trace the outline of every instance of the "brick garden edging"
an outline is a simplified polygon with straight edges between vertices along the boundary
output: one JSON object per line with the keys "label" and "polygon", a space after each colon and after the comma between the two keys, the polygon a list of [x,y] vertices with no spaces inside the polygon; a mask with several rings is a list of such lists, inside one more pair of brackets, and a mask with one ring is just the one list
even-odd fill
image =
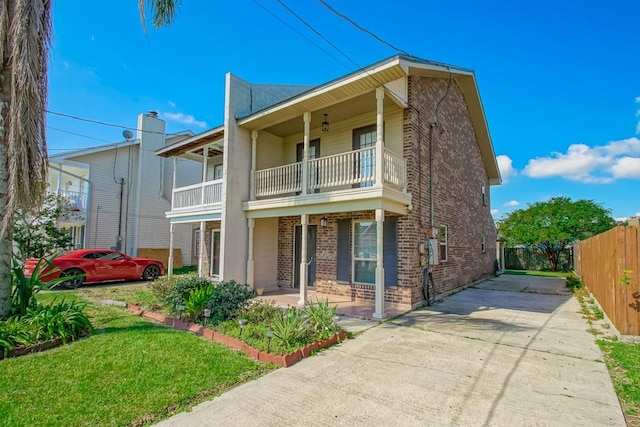
{"label": "brick garden edging", "polygon": [[180,330],[188,331],[236,350],[242,351],[249,357],[255,360],[266,363],[273,363],[285,367],[291,366],[304,358],[309,357],[313,352],[336,344],[346,339],[346,331],[341,331],[335,334],[330,338],[312,343],[307,346],[284,355],[278,355],[261,351],[250,346],[241,340],[221,333],[194,323],[186,322],[152,311],[147,312],[142,310],[139,306],[132,304],[128,304],[127,308],[132,314],[152,319],[167,326]]}
{"label": "brick garden edging", "polygon": [[[6,357],[9,358],[21,356],[26,355],[32,353],[39,352],[63,345],[63,341],[62,338],[57,338],[52,340],[41,342],[30,346],[24,347],[20,347],[13,349],[9,350]],[[0,360],[5,358],[4,354],[0,351]]]}

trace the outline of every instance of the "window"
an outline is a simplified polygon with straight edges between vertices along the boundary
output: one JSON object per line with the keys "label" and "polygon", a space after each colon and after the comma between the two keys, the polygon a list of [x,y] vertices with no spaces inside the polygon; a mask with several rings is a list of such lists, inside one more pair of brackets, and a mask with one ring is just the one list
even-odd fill
{"label": "window", "polygon": [[481,236],[481,249],[483,253],[486,251],[486,236],[487,235],[483,234]]}
{"label": "window", "polygon": [[[373,186],[375,179],[375,150],[366,150],[368,151],[361,152],[356,161],[355,177],[361,182],[356,186],[365,187]],[[358,150],[370,148],[375,148],[377,137],[377,126],[374,124],[352,130],[353,132],[353,149]]]}
{"label": "window", "polygon": [[441,261],[447,261],[448,232],[447,230],[447,226],[440,226],[439,229],[439,237],[438,235],[440,248],[439,259]]}
{"label": "window", "polygon": [[223,178],[223,165],[221,164],[219,164],[214,166],[214,180],[218,180]]}
{"label": "window", "polygon": [[353,266],[353,281],[356,283],[371,284],[375,284],[375,276],[377,253],[377,229],[375,221],[359,221],[353,223]]}
{"label": "window", "polygon": [[200,229],[195,229],[193,235],[193,253],[195,258],[199,258],[200,240]]}
{"label": "window", "polygon": [[486,205],[486,195],[485,184],[483,183],[481,188],[482,194],[482,203],[485,207]]}

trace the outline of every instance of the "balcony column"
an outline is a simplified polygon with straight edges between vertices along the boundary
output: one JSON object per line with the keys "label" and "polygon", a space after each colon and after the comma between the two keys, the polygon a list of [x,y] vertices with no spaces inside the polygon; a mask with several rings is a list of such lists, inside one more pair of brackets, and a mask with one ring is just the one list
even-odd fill
{"label": "balcony column", "polygon": [[169,278],[171,277],[173,273],[174,261],[174,224],[170,222],[170,232],[169,251],[167,271],[166,273]]}
{"label": "balcony column", "polygon": [[308,214],[301,214],[301,256],[299,272],[300,272],[300,278],[299,282],[300,286],[300,299],[298,303],[301,306],[306,305],[307,299],[308,269],[307,258],[308,254],[307,250],[308,230]]}
{"label": "balcony column", "polygon": [[206,146],[203,149],[203,155],[204,157],[202,174],[201,195],[201,205],[203,206],[205,201],[205,197],[204,184],[207,180],[208,162],[208,158],[209,148],[210,147]]}
{"label": "balcony column", "polygon": [[383,110],[384,90],[381,86],[376,89],[377,112],[376,117],[376,123],[377,127],[376,131],[375,160],[376,173],[375,178],[375,186],[383,187],[384,179],[384,140],[383,142],[384,134],[384,121]]}
{"label": "balcony column", "polygon": [[61,163],[61,166],[58,172],[58,176],[57,185],[56,195],[59,196],[61,195],[61,191],[62,175],[63,168]]}
{"label": "balcony column", "polygon": [[384,294],[385,290],[384,277],[383,256],[384,244],[383,246],[384,238],[383,240],[384,209],[376,209],[375,218],[376,216],[376,231],[377,245],[376,249],[377,253],[376,258],[375,281],[375,310],[372,316],[377,319],[382,319],[386,317],[384,310]]}
{"label": "balcony column", "polygon": [[248,232],[248,247],[247,270],[247,284],[251,287],[255,289],[254,284],[254,236],[255,218],[247,218]]}
{"label": "balcony column", "polygon": [[251,163],[250,186],[250,200],[255,200],[255,186],[256,164],[256,155],[257,145],[258,131],[253,130],[251,134],[252,145],[251,146]]}
{"label": "balcony column", "polygon": [[[302,196],[308,194],[308,167],[309,153],[310,131],[311,113],[306,111],[303,115],[304,125],[303,153],[302,168],[301,191]],[[307,227],[303,224],[303,230]]]}
{"label": "balcony column", "polygon": [[172,179],[171,196],[171,210],[175,209],[174,208],[175,198],[175,193],[177,178],[177,171],[178,159],[177,157],[173,157],[173,175]]}
{"label": "balcony column", "polygon": [[201,220],[200,225],[200,231],[199,235],[201,240],[198,242],[199,246],[198,273],[198,277],[204,277],[204,256],[205,244],[206,222]]}

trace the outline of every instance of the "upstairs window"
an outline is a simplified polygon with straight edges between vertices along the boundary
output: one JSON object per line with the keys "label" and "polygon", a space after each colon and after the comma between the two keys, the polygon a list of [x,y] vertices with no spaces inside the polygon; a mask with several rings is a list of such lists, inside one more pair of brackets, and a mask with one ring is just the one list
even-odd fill
{"label": "upstairs window", "polygon": [[439,226],[439,234],[438,236],[440,249],[439,254],[439,261],[447,261],[448,257],[447,256],[448,234],[447,226]]}
{"label": "upstairs window", "polygon": [[481,236],[481,251],[484,253],[486,250],[486,236],[487,235],[483,234]]}
{"label": "upstairs window", "polygon": [[483,206],[486,206],[486,193],[485,184],[483,183],[481,187],[482,197],[482,202]]}

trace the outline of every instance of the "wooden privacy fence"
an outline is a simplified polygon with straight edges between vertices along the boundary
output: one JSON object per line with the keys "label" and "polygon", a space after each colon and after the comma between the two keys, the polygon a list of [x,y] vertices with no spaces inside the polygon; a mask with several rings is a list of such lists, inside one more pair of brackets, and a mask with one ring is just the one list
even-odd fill
{"label": "wooden privacy fence", "polygon": [[640,288],[638,282],[638,275],[640,268],[639,257],[639,228],[635,226],[619,226],[583,241],[575,245],[575,271],[598,302],[609,319],[621,335],[640,335]]}
{"label": "wooden privacy fence", "polygon": [[[505,248],[505,268],[515,270],[551,270],[552,266],[542,249],[538,248]],[[572,248],[565,248],[560,254],[558,262],[558,271],[567,271],[572,270],[573,266]]]}

